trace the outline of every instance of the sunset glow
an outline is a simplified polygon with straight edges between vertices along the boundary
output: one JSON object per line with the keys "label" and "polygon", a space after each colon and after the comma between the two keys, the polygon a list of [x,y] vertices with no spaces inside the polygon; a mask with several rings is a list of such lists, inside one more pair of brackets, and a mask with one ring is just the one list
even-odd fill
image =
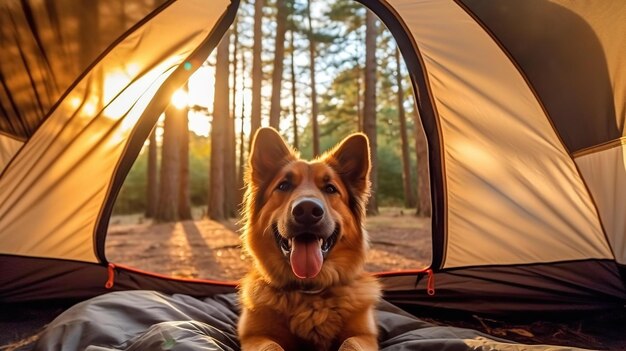
{"label": "sunset glow", "polygon": [[171,99],[171,102],[174,107],[179,110],[188,107],[189,100],[187,92],[183,89],[182,88],[177,90],[176,90]]}

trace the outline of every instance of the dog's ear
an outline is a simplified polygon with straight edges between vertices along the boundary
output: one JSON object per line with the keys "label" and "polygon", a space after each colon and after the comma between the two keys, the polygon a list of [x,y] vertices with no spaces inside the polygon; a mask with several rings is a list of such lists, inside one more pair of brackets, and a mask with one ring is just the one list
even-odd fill
{"label": "dog's ear", "polygon": [[287,162],[295,158],[293,151],[284,141],[278,132],[272,128],[266,127],[259,129],[256,133],[252,143],[251,152],[249,158],[249,169],[252,180],[258,183],[263,182],[266,178],[273,177],[276,171],[280,168]]}
{"label": "dog's ear", "polygon": [[369,195],[370,185],[369,177],[371,165],[370,160],[370,150],[368,138],[365,134],[360,133],[356,133],[347,137],[329,153],[331,167],[338,173],[346,185],[358,193],[357,195],[361,197]]}

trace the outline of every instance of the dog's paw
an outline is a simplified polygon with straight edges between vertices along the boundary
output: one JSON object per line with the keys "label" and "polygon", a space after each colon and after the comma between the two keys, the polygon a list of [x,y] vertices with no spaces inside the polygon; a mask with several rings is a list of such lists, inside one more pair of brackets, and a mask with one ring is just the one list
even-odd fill
{"label": "dog's paw", "polygon": [[363,350],[356,340],[353,339],[355,338],[347,338],[342,344],[339,349],[339,351],[363,351]]}
{"label": "dog's paw", "polygon": [[260,350],[263,351],[284,351],[284,349],[278,344],[274,342],[269,342],[268,344],[263,346]]}
{"label": "dog's paw", "polygon": [[379,351],[378,345],[377,338],[374,336],[361,335],[347,338],[342,344],[339,349],[339,351]]}
{"label": "dog's paw", "polygon": [[252,341],[248,340],[248,341],[242,343],[241,348],[242,351],[285,351],[278,343],[268,340],[256,340]]}

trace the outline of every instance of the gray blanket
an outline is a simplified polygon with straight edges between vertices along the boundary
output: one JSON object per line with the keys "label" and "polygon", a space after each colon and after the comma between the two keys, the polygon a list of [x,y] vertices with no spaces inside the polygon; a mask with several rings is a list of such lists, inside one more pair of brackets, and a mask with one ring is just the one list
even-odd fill
{"label": "gray blanket", "polygon": [[[199,299],[184,295],[166,295],[152,291],[126,291],[106,294],[80,303],[67,310],[48,325],[35,346],[34,350],[88,350],[92,351],[133,350],[239,350],[236,329],[238,310],[235,294],[219,295],[213,298]],[[377,309],[377,316],[380,332],[380,350],[552,350],[572,350],[572,348],[541,345],[523,345],[492,337],[471,329],[437,326],[422,321],[383,301]]]}

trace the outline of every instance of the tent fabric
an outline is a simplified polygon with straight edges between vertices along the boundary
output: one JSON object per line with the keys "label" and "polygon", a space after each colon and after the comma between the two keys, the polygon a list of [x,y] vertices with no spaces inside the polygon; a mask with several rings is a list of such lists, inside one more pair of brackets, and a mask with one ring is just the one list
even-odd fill
{"label": "tent fabric", "polygon": [[80,300],[89,298],[114,291],[136,290],[145,289],[154,290],[169,294],[180,293],[197,297],[205,297],[217,294],[231,293],[236,291],[236,282],[231,282],[203,280],[179,279],[142,271],[120,265],[110,268],[101,264],[44,258],[0,255],[0,303],[11,303],[35,301],[76,299]]}
{"label": "tent fabric", "polygon": [[0,3],[0,41],[3,50],[0,51],[0,95],[0,132],[21,140],[25,140],[32,135],[63,94],[106,48],[134,24],[142,20],[165,1],[161,0],[150,2],[138,0],[128,0],[113,8],[102,5],[101,1],[83,1],[61,0],[50,2],[40,2],[8,0]]}
{"label": "tent fabric", "polygon": [[17,140],[11,137],[6,135],[0,134],[0,174],[13,157],[23,145],[23,141]]}
{"label": "tent fabric", "polygon": [[489,35],[459,6],[452,1],[422,2],[401,0],[389,2],[404,21],[420,51],[439,121],[440,137],[446,140],[442,153],[446,192],[445,206],[447,238],[443,268],[497,264],[523,264],[533,262],[552,262],[591,258],[603,259],[612,257],[592,200],[573,162],[523,77]]}
{"label": "tent fabric", "polygon": [[625,136],[626,104],[626,75],[623,62],[626,55],[626,40],[623,35],[626,31],[626,4],[622,1],[604,1],[600,3],[560,0],[550,1],[537,0],[506,2],[492,4],[478,0],[460,0],[499,41],[520,67],[537,93],[553,123],[571,153]]}
{"label": "tent fabric", "polygon": [[620,143],[610,148],[582,155],[574,158],[596,203],[606,233],[617,262],[626,266],[626,215],[626,175],[626,138],[622,138]]}
{"label": "tent fabric", "polygon": [[[0,253],[18,254],[39,257],[60,258],[90,262],[100,262],[94,243],[94,233],[101,216],[104,202],[110,198],[111,183],[122,155],[125,151],[133,131],[152,99],[176,70],[190,75],[192,70],[183,68],[183,64],[187,63],[197,68],[205,58],[189,62],[188,57],[206,40],[223,16],[230,2],[226,0],[206,2],[198,0],[170,2],[147,21],[129,33],[113,47],[65,94],[4,171],[0,181],[3,197],[0,207]],[[169,102],[155,100],[162,107],[150,116],[155,120]],[[33,118],[26,117],[29,125],[35,123]]]}
{"label": "tent fabric", "polygon": [[422,307],[434,307],[451,310],[462,310],[485,314],[538,313],[552,314],[570,311],[587,311],[602,310],[613,311],[623,309],[626,296],[618,268],[613,260],[590,260],[531,265],[466,267],[437,272],[434,276],[435,295],[428,295],[429,283],[427,277],[421,274],[386,274],[380,278],[384,291],[384,298],[393,303],[407,308]]}
{"label": "tent fabric", "polygon": [[[236,325],[238,318],[238,308],[235,294],[219,295],[213,298],[197,299],[181,294],[167,295],[151,291],[133,291],[106,294],[74,306],[62,314],[49,324],[33,348],[37,350],[89,350],[93,351],[165,349],[170,350],[218,350],[231,351],[240,349],[237,338]],[[380,333],[380,350],[473,350],[480,349],[517,350],[572,350],[576,348],[542,345],[524,345],[493,337],[474,330],[433,325],[415,318],[389,303],[382,302],[376,312]]]}
{"label": "tent fabric", "polygon": [[[394,302],[487,312],[586,310],[623,307],[626,300],[626,253],[624,127],[626,115],[625,28],[626,2],[606,0],[600,5],[580,2],[537,0],[491,4],[473,0],[362,0],[391,30],[406,61],[428,143],[432,202],[433,268],[437,294],[428,297],[422,272],[412,271],[381,276],[387,298]],[[127,1],[120,2],[59,0],[54,2],[8,0],[0,4],[0,227],[0,302],[39,300],[49,298],[87,298],[115,290],[146,289],[201,296],[232,292],[234,284],[205,281],[188,281],[166,278],[120,266],[109,266],[104,251],[108,222],[116,196],[145,140],[174,92],[206,59],[235,17],[238,0]],[[196,327],[185,324],[182,334]]]}

